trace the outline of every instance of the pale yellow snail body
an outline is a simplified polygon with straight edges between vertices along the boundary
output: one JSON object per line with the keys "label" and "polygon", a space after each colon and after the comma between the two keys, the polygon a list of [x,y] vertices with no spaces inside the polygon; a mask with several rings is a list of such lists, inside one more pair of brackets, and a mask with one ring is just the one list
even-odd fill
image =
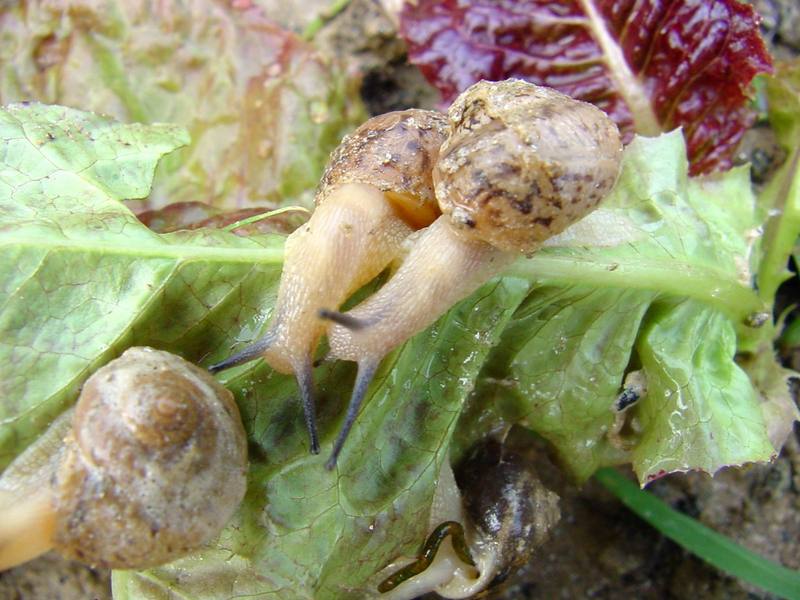
{"label": "pale yellow snail body", "polygon": [[622,147],[617,127],[600,109],[551,90],[515,79],[496,83],[479,82],[460,95],[449,109],[450,133],[432,170],[436,195],[443,214],[420,234],[399,269],[379,291],[345,314],[324,310],[322,315],[336,322],[329,327],[330,357],[358,362],[358,374],[346,421],[328,465],[332,467],[379,362],[390,351],[435,321],[439,316],[517,258],[534,253],[543,242],[594,210],[613,186],[619,173]]}
{"label": "pale yellow snail body", "polygon": [[92,375],[85,383],[75,408],[57,421],[43,439],[21,455],[0,477],[0,570],[25,561],[53,547],[62,555],[96,566],[114,568],[144,568],[165,563],[198,548],[215,537],[235,511],[245,494],[247,464],[246,437],[233,396],[204,370],[172,354],[148,348],[133,348]]}
{"label": "pale yellow snail body", "polygon": [[288,237],[285,247],[285,259],[274,315],[267,333],[258,342],[211,368],[214,372],[261,357],[276,371],[295,374],[300,389],[312,452],[319,452],[311,372],[315,349],[328,324],[318,318],[320,308],[338,307],[355,291],[374,278],[400,253],[403,241],[414,230],[427,225],[439,215],[430,174],[446,132],[446,117],[438,112],[412,109],[378,116],[370,119],[344,140],[333,154],[321,181],[316,199],[316,208],[309,221]]}

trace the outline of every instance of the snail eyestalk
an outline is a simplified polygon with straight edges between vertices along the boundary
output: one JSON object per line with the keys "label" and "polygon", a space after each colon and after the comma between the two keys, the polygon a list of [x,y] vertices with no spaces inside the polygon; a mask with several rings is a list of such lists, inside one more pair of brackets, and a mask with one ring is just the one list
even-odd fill
{"label": "snail eyestalk", "polygon": [[320,318],[328,320],[338,324],[352,331],[357,331],[366,327],[369,324],[346,313],[325,309],[321,309],[318,314]]}
{"label": "snail eyestalk", "polygon": [[379,361],[365,361],[360,363],[359,362],[356,380],[351,398],[345,418],[345,421],[337,436],[331,455],[325,465],[327,470],[332,470],[336,465],[337,460],[352,427],[358,415],[359,410],[371,382],[378,367]]}
{"label": "snail eyestalk", "polygon": [[316,413],[313,388],[312,365],[309,359],[303,366],[297,368],[296,377],[301,395],[301,400],[304,413],[305,422],[309,437],[310,451],[313,454],[319,454],[320,450],[317,427],[316,426]]}
{"label": "snail eyestalk", "polygon": [[[295,375],[300,393],[305,422],[309,438],[310,452],[317,455],[320,451],[316,421],[315,400],[313,385],[312,369],[313,365],[308,358],[304,364],[297,364],[295,368]],[[210,373],[215,374],[223,370],[247,363],[261,357],[274,344],[276,337],[275,332],[270,332],[259,341],[217,364],[211,365],[208,369]]]}
{"label": "snail eyestalk", "polygon": [[446,521],[437,526],[425,541],[422,552],[418,559],[387,577],[378,587],[378,592],[385,593],[390,591],[406,581],[428,569],[435,558],[441,544],[448,535],[450,535],[453,549],[459,558],[465,563],[473,567],[476,566],[466,542],[463,526],[455,521]]}
{"label": "snail eyestalk", "polygon": [[250,362],[260,357],[275,341],[275,336],[269,333],[262,338],[244,349],[220,362],[210,366],[208,369],[210,373],[215,374],[224,370]]}

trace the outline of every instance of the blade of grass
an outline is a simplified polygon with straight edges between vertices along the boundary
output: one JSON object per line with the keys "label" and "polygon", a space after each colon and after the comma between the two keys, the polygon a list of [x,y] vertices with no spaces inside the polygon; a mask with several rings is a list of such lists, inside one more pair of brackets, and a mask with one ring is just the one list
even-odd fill
{"label": "blade of grass", "polygon": [[613,469],[606,468],[598,471],[595,476],[600,483],[616,496],[630,509],[664,535],[694,554],[722,571],[760,587],[769,592],[790,600],[800,600],[800,572],[791,570],[762,557],[737,544],[728,538],[708,528],[697,521],[673,509],[652,494],[643,490]]}
{"label": "blade of grass", "polygon": [[239,220],[224,227],[223,230],[229,232],[233,231],[238,228],[275,216],[288,212],[304,212],[309,215],[311,211],[304,207],[298,206],[287,206]]}
{"label": "blade of grass", "polygon": [[312,41],[316,34],[326,23],[334,18],[347,7],[351,0],[335,0],[331,6],[321,15],[314,18],[306,27],[300,36],[306,41]]}

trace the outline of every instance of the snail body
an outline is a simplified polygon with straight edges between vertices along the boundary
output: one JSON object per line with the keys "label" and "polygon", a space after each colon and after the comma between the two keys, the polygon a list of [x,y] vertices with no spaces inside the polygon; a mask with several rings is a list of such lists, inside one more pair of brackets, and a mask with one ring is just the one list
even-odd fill
{"label": "snail body", "polygon": [[432,175],[442,215],[420,234],[401,266],[381,289],[345,314],[325,309],[321,315],[333,321],[328,331],[331,357],[358,362],[358,373],[345,424],[327,466],[332,469],[379,362],[390,351],[432,323],[447,310],[521,255],[532,255],[544,241],[590,213],[613,187],[620,167],[622,145],[616,125],[599,109],[552,90],[515,79],[496,83],[481,81],[462,93],[449,109],[450,134],[441,147]]}
{"label": "snail body", "polygon": [[[424,544],[421,557],[397,569],[395,564],[383,570],[390,573],[377,587],[387,600],[411,599],[432,591],[446,598],[468,598],[500,583],[518,568],[530,561],[534,553],[546,540],[550,531],[560,519],[559,497],[544,486],[530,460],[506,444],[490,438],[481,442],[452,471],[449,465],[443,466],[434,498],[429,527],[431,533]],[[441,540],[443,531],[449,532],[450,539]]]}
{"label": "snail body", "polygon": [[[164,563],[202,546],[216,536],[237,508],[246,491],[246,437],[233,396],[205,371],[172,354],[148,348],[133,348],[92,375],[85,383],[74,411],[59,420],[56,433],[45,436],[45,444],[63,435],[63,446],[54,455],[49,469],[30,469],[31,454],[41,450],[31,447],[20,458],[26,467],[9,467],[0,481],[0,569],[10,567],[52,547],[62,555],[104,568],[144,568]],[[22,531],[31,549],[13,549]],[[18,492],[34,490],[31,498]],[[13,524],[6,516],[17,515]]]}
{"label": "snail body", "polygon": [[258,342],[211,368],[212,373],[261,357],[276,371],[295,374],[301,394],[312,453],[319,452],[311,372],[314,352],[328,324],[317,317],[320,309],[340,306],[347,298],[387,267],[401,251],[403,242],[413,230],[426,226],[438,216],[431,171],[445,136],[446,118],[438,112],[412,109],[378,116],[370,119],[344,140],[334,153],[323,175],[316,197],[316,208],[309,221],[286,239],[284,264],[274,315],[267,333]]}

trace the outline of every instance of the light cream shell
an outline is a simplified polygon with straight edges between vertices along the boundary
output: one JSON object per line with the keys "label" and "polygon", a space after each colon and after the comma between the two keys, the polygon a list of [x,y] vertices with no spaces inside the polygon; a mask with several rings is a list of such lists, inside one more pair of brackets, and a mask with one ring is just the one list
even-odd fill
{"label": "light cream shell", "polygon": [[451,134],[440,150],[440,158],[433,171],[436,194],[442,211],[462,234],[485,241],[502,250],[532,253],[546,240],[591,212],[612,188],[619,172],[622,146],[617,127],[600,109],[550,89],[519,80],[492,82],[481,81],[462,93],[449,109]]}
{"label": "light cream shell", "polygon": [[64,460],[55,477],[55,508],[58,518],[54,544],[61,553],[96,566],[115,568],[143,568],[164,563],[200,547],[216,536],[235,511],[245,494],[247,463],[245,434],[233,396],[205,371],[172,354],[148,348],[133,348],[95,373],[86,381],[74,414],[72,433],[67,437]]}

